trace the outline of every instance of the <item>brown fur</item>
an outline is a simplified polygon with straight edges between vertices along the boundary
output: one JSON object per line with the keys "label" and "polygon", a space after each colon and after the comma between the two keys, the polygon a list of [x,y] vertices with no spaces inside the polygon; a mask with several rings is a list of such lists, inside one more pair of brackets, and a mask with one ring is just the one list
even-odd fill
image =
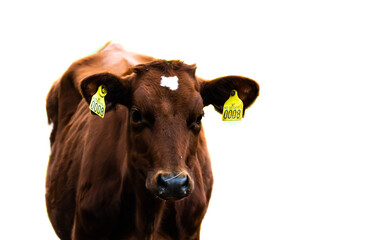
{"label": "brown fur", "polygon": [[[259,87],[254,81],[243,77],[231,76],[211,81],[205,81],[195,76],[195,65],[187,65],[179,61],[156,60],[151,57],[131,53],[124,50],[119,46],[111,43],[102,48],[98,53],[84,58],[72,64],[62,77],[54,83],[48,94],[46,107],[49,121],[53,126],[51,137],[51,154],[47,172],[46,185],[46,201],[49,218],[58,236],[62,239],[199,239],[201,222],[206,212],[212,191],[213,177],[204,134],[200,121],[204,106],[211,104],[220,112],[222,102],[227,100],[232,89],[237,89],[246,107],[250,106],[258,96]],[[191,182],[190,195],[180,200],[165,201],[153,194],[157,175],[165,171],[177,173],[184,172],[188,174]],[[104,119],[89,113],[88,103],[100,84],[104,84],[109,92],[106,96],[107,111]],[[160,79],[162,75],[169,76],[176,75],[179,79],[179,87],[175,92],[160,86]]]}

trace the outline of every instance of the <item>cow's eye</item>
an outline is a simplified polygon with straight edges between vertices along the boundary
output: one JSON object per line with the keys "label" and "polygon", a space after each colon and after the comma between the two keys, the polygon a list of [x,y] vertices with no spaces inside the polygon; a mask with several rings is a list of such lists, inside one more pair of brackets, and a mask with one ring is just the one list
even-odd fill
{"label": "cow's eye", "polygon": [[142,117],[140,112],[136,109],[135,108],[132,112],[132,121],[136,123],[141,123],[142,121]]}
{"label": "cow's eye", "polygon": [[202,117],[203,119],[204,114],[202,114],[198,116],[195,122],[196,124],[200,125],[201,123]]}
{"label": "cow's eye", "polygon": [[187,121],[188,126],[189,128],[190,129],[198,133],[200,131],[201,127],[201,123],[202,119],[204,116],[204,112],[201,113],[201,114],[197,116],[197,115],[194,114],[193,116],[193,113]]}

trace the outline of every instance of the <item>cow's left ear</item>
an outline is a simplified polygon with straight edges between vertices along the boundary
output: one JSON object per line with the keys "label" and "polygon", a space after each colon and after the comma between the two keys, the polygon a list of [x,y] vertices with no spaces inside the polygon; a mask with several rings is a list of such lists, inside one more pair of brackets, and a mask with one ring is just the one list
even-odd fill
{"label": "cow's left ear", "polygon": [[128,87],[128,82],[126,79],[122,79],[110,73],[100,73],[87,77],[81,81],[81,87],[82,95],[89,104],[92,98],[92,97],[97,91],[99,86],[102,85],[106,87],[107,93],[105,97],[106,111],[112,109],[116,104],[120,104],[127,105],[128,103],[128,98],[129,94]]}
{"label": "cow's left ear", "polygon": [[259,94],[259,86],[257,82],[251,79],[245,77],[239,76],[226,76],[209,81],[201,80],[201,95],[205,106],[212,104],[217,112],[222,113],[224,104],[229,98],[230,94],[233,90],[237,90],[239,98],[243,101],[244,110],[252,105],[256,99]]}

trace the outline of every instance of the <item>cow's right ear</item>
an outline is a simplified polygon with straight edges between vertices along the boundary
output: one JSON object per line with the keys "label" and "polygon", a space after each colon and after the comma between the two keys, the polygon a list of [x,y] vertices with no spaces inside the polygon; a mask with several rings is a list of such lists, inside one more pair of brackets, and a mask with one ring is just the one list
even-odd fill
{"label": "cow's right ear", "polygon": [[106,87],[107,93],[105,97],[106,111],[112,109],[116,104],[120,104],[127,105],[128,103],[129,90],[128,86],[128,81],[127,81],[109,73],[101,73],[93,75],[87,77],[81,81],[81,88],[82,94],[86,101],[90,104],[92,97],[97,91],[99,86],[102,85]]}
{"label": "cow's right ear", "polygon": [[259,94],[259,84],[255,81],[251,79],[241,76],[235,76],[231,75],[229,76],[222,77],[209,81],[201,80],[201,95],[203,99],[204,106],[208,106],[210,104],[214,105],[215,110],[222,114],[224,105],[229,98],[232,90],[237,90],[239,98],[243,101],[243,113],[245,113],[245,110],[253,104]]}

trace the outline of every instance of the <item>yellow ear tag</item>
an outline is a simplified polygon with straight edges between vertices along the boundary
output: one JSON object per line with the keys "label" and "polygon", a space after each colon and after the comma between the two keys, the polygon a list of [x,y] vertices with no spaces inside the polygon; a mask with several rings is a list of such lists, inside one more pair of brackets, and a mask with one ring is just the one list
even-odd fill
{"label": "yellow ear tag", "polygon": [[91,111],[96,114],[102,118],[104,118],[106,108],[105,103],[104,97],[106,96],[107,92],[107,91],[104,85],[100,85],[98,88],[97,92],[92,97],[89,108],[90,108]]}
{"label": "yellow ear tag", "polygon": [[243,113],[243,104],[242,100],[238,97],[238,94],[236,90],[233,90],[230,95],[229,99],[225,102],[223,109],[222,118],[223,121],[237,121],[241,120]]}

